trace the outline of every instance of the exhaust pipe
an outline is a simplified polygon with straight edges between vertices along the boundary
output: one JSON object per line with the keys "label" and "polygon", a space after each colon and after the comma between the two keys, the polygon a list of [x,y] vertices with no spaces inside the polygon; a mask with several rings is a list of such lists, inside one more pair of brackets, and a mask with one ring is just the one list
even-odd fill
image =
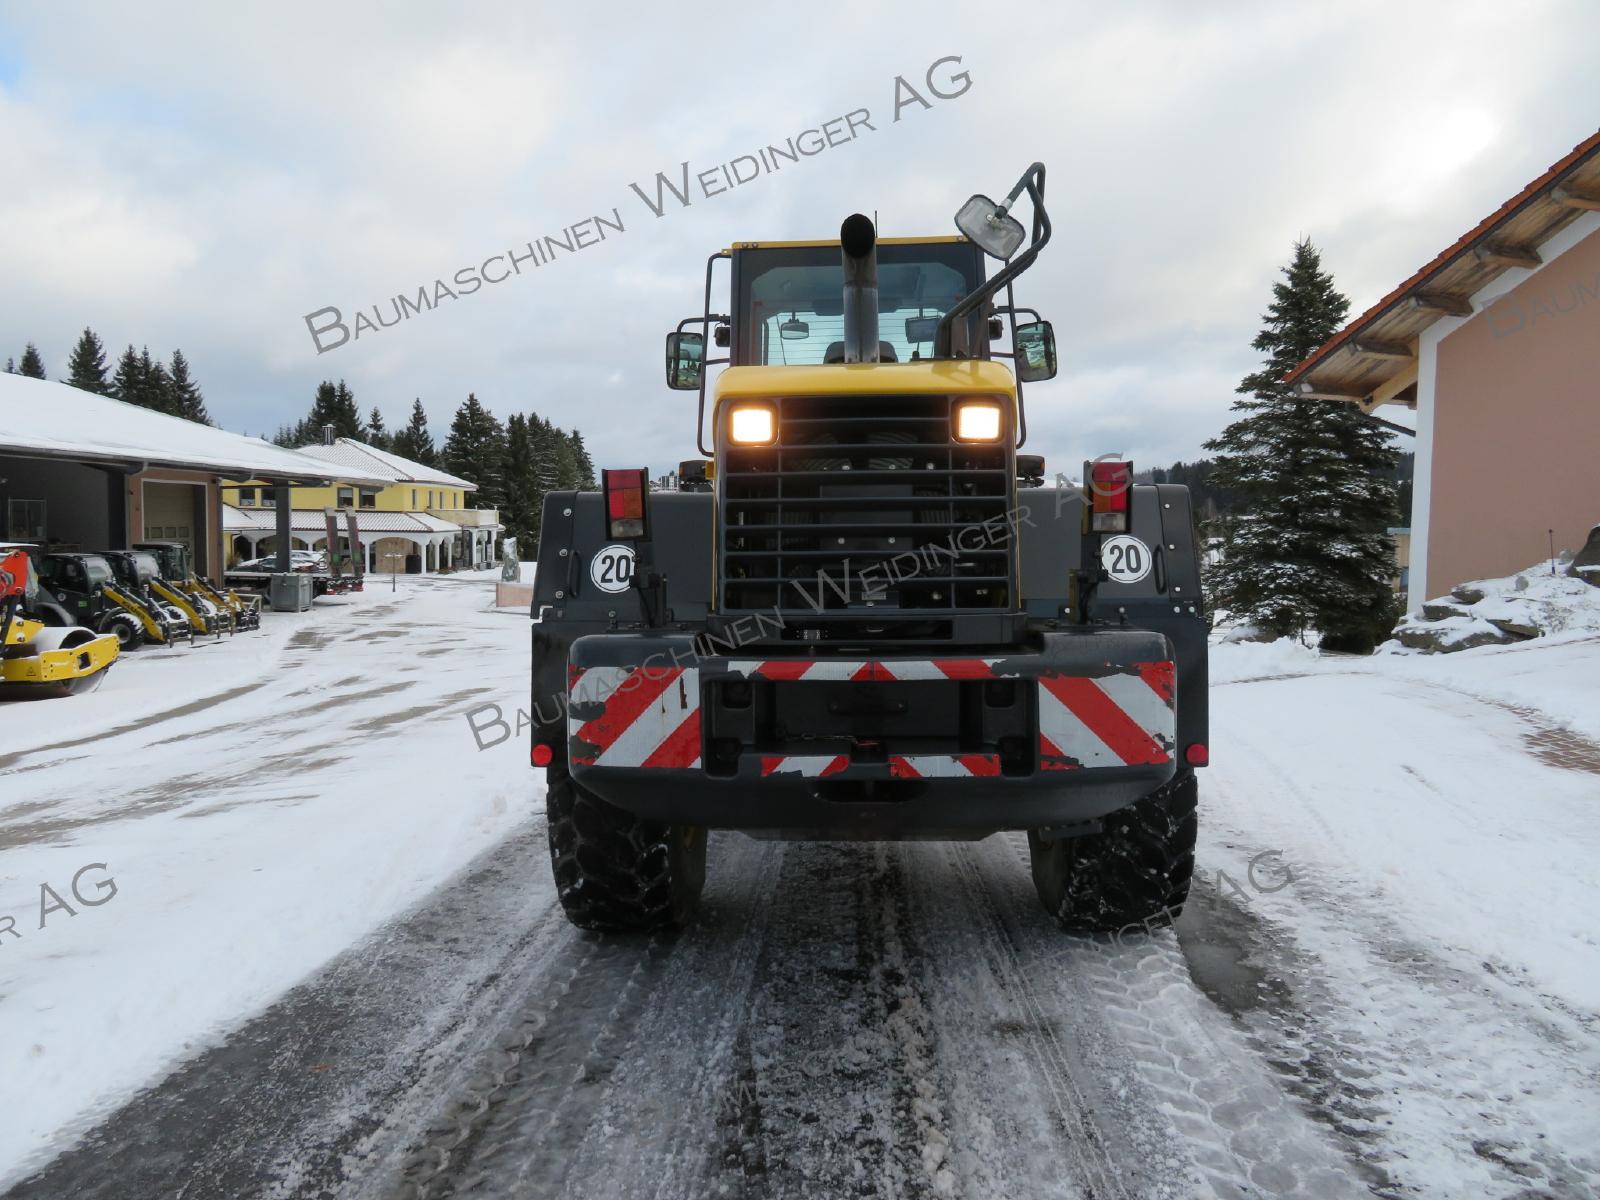
{"label": "exhaust pipe", "polygon": [[876,244],[876,232],[872,220],[858,212],[845,219],[840,231],[843,271],[843,321],[844,359],[845,363],[878,362],[880,349]]}

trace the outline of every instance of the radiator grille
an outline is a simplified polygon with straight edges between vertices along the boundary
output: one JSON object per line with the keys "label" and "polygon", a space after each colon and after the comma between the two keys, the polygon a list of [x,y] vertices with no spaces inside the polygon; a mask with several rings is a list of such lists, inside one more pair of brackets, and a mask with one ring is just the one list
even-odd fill
{"label": "radiator grille", "polygon": [[953,442],[951,397],[792,397],[776,401],[778,441],[773,447],[727,449],[717,481],[721,519],[720,596],[722,611],[779,609],[810,617],[943,614],[1010,609],[1013,603],[1014,535],[1009,522],[1015,471],[1010,444],[966,445]]}

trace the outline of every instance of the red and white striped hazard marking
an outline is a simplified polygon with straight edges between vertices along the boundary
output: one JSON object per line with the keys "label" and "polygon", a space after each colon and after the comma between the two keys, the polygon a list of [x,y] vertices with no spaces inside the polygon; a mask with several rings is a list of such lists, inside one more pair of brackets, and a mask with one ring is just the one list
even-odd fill
{"label": "red and white striped hazard marking", "polygon": [[657,768],[698,768],[701,764],[701,724],[699,671],[694,668],[644,666],[635,668],[602,666],[575,670],[569,674],[569,752],[574,763],[599,766]]}
{"label": "red and white striped hazard marking", "polygon": [[[569,669],[569,738],[572,762],[584,765],[645,768],[697,768],[701,766],[700,676],[697,668],[604,666]],[[1173,663],[1167,661],[1143,663],[1095,677],[1048,673],[1038,676],[1040,770],[1054,770],[1163,764],[1171,760],[1175,738]],[[776,681],[860,681],[871,682],[997,678],[996,659],[921,660],[733,660],[727,665],[734,674]],[[953,778],[998,776],[1001,772],[998,754],[891,755],[888,765],[891,778]],[[851,766],[847,754],[763,756],[761,775],[830,776]]]}
{"label": "red and white striped hazard marking", "polygon": [[1175,736],[1173,663],[1139,663],[1135,673],[1119,673],[1093,678],[1048,673],[1039,677],[1040,767],[1044,770],[1067,770],[1085,767],[1108,767],[1165,763],[1171,759]]}
{"label": "red and white striped hazard marking", "polygon": [[729,660],[727,666],[730,671],[748,678],[756,677],[777,681],[914,681],[987,678],[994,677],[993,668],[999,659],[967,658],[899,661],[893,660]]}

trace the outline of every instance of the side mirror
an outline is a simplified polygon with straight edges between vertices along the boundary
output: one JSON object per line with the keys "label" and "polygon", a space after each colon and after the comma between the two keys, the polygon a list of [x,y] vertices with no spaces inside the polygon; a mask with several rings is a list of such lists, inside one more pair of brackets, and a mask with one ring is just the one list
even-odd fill
{"label": "side mirror", "polygon": [[937,316],[908,318],[905,322],[905,332],[906,340],[913,344],[934,341],[941,318]]}
{"label": "side mirror", "polygon": [[987,254],[1001,260],[1009,259],[1021,245],[1026,235],[1022,224],[987,197],[980,194],[971,197],[956,213],[955,222],[959,230]]}
{"label": "side mirror", "polygon": [[1014,336],[1015,366],[1019,380],[1033,382],[1051,379],[1057,374],[1057,352],[1051,323],[1047,321],[1038,321],[1017,326]]}
{"label": "side mirror", "polygon": [[675,390],[696,390],[700,387],[704,357],[704,335],[696,333],[674,332],[667,335],[665,362],[668,387]]}

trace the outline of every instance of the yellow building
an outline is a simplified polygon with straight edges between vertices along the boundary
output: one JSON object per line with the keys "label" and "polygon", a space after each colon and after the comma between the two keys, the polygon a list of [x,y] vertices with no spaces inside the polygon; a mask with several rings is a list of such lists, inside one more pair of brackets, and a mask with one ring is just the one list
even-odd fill
{"label": "yellow building", "polygon": [[[326,462],[335,482],[325,487],[291,487],[291,537],[296,548],[324,549],[327,541],[325,509],[353,507],[368,572],[417,572],[491,567],[496,562],[501,527],[496,510],[469,506],[477,485],[438,469],[400,457],[354,439],[340,438],[329,444],[301,447],[297,453]],[[276,514],[273,490],[254,481],[223,483],[224,525],[232,561],[258,557],[275,549]],[[339,554],[348,553],[345,539],[340,537]]]}

